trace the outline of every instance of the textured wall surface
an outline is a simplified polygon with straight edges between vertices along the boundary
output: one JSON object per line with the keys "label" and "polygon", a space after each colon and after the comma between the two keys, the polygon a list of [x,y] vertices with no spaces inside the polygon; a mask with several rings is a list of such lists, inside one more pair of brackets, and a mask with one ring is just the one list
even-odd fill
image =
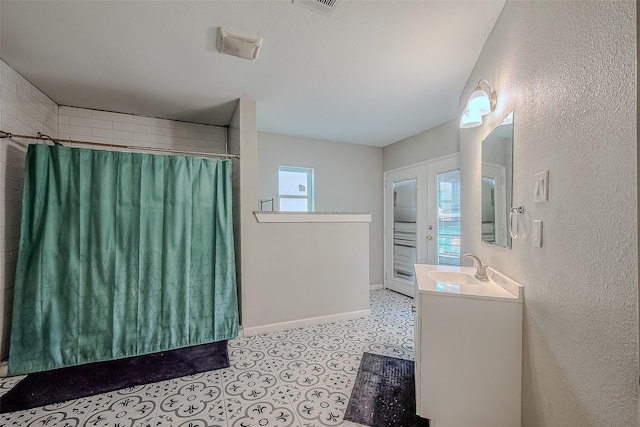
{"label": "textured wall surface", "polygon": [[[23,182],[24,162],[28,140],[14,138],[0,140],[0,309],[0,360],[8,357],[9,342],[15,273],[19,240]],[[39,132],[56,138],[58,130],[57,117],[59,108],[55,103],[6,64],[0,60],[0,85],[1,89],[0,120],[0,129],[9,133],[34,135]]]}
{"label": "textured wall surface", "polygon": [[315,194],[315,210],[320,211],[338,211],[367,212],[372,215],[369,231],[369,275],[371,284],[383,284],[383,235],[382,148],[260,132],[258,136],[258,196],[263,199],[273,199],[277,211],[278,185],[278,166],[297,166],[314,168]]}
{"label": "textured wall surface", "polygon": [[[462,168],[463,250],[479,253],[485,262],[524,284],[525,299],[523,378],[523,426],[638,426],[638,310],[636,80],[636,50],[635,3],[626,1],[600,2],[530,2],[508,1],[459,100],[460,111],[480,78],[487,78],[498,92],[498,106],[479,128],[460,130]],[[533,248],[529,232],[515,240],[511,251],[480,243],[480,142],[511,110],[515,111],[514,205],[525,205],[524,225],[528,228],[532,219],[544,220],[543,248]],[[533,204],[534,173],[550,170],[549,203]]]}

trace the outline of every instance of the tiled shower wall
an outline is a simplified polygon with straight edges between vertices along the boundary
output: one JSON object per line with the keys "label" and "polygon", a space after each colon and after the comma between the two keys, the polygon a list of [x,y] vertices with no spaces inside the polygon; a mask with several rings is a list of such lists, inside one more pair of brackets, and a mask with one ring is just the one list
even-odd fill
{"label": "tiled shower wall", "polygon": [[[8,354],[14,283],[19,239],[23,180],[24,160],[28,141],[23,139],[1,139],[0,144],[0,311],[0,359],[6,358]],[[58,106],[50,99],[16,72],[4,62],[0,60],[1,113],[0,130],[11,133],[33,135],[39,132],[53,137],[57,136]]]}
{"label": "tiled shower wall", "polygon": [[[166,149],[174,149],[216,153],[226,153],[226,128],[222,127],[152,118],[132,115],[79,108],[60,106],[58,120],[58,136],[61,140],[68,139],[120,145]],[[63,145],[74,146],[73,144],[66,144]]]}
{"label": "tiled shower wall", "polygon": [[[175,121],[72,107],[58,106],[0,59],[2,96],[0,129],[7,132],[34,135],[38,132],[59,138],[140,147],[147,147],[217,153],[226,153],[227,129],[223,127]],[[28,141],[16,139],[11,141],[0,140],[0,237],[2,244],[0,251],[0,360],[8,357],[14,282],[19,235],[24,161]],[[76,145],[62,141],[63,145],[72,147]],[[103,147],[107,149],[122,150],[118,148]]]}

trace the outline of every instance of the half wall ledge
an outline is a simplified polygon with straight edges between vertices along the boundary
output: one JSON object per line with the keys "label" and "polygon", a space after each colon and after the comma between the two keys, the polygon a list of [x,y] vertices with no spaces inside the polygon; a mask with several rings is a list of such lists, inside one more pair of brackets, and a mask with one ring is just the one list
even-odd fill
{"label": "half wall ledge", "polygon": [[259,223],[339,223],[361,222],[371,223],[371,214],[365,213],[343,212],[274,212],[254,211],[254,215]]}

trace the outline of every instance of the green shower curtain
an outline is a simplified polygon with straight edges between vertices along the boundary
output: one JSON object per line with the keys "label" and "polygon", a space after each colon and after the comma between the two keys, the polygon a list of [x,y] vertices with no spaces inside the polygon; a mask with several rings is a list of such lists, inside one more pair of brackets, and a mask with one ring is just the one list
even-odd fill
{"label": "green shower curtain", "polygon": [[97,361],[114,359],[233,338],[238,333],[238,319],[232,222],[231,161],[48,146],[40,144],[30,146],[26,157],[20,243],[15,286],[8,374],[14,375]]}

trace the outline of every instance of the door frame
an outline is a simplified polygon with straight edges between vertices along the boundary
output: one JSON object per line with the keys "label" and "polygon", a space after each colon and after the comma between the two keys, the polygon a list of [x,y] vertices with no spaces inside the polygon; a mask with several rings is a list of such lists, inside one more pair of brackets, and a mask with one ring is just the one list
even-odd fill
{"label": "door frame", "polygon": [[[422,192],[418,182],[418,199],[417,203],[419,208],[421,204],[421,198],[426,199],[422,202],[426,208],[425,216],[423,222],[416,221],[417,225],[417,237],[416,241],[417,259],[417,263],[425,263],[421,259],[429,263],[436,256],[429,256],[429,252],[434,252],[436,249],[431,249],[427,243],[420,244],[421,239],[420,236],[425,236],[428,231],[428,222],[433,220],[434,214],[437,210],[437,206],[430,206],[426,200],[427,196],[428,192],[435,191],[437,184],[433,182],[432,172],[437,165],[447,165],[456,164],[458,165],[450,170],[460,169],[460,153],[458,152],[425,161],[389,170],[383,172],[383,289],[389,289],[388,283],[390,276],[393,272],[388,270],[389,257],[393,255],[392,250],[389,245],[393,243],[393,230],[388,230],[388,186],[389,184],[388,175],[415,169],[419,171],[421,168],[424,175],[424,182],[426,186]],[[413,292],[407,296],[413,296]],[[414,284],[412,291],[416,288]]]}

